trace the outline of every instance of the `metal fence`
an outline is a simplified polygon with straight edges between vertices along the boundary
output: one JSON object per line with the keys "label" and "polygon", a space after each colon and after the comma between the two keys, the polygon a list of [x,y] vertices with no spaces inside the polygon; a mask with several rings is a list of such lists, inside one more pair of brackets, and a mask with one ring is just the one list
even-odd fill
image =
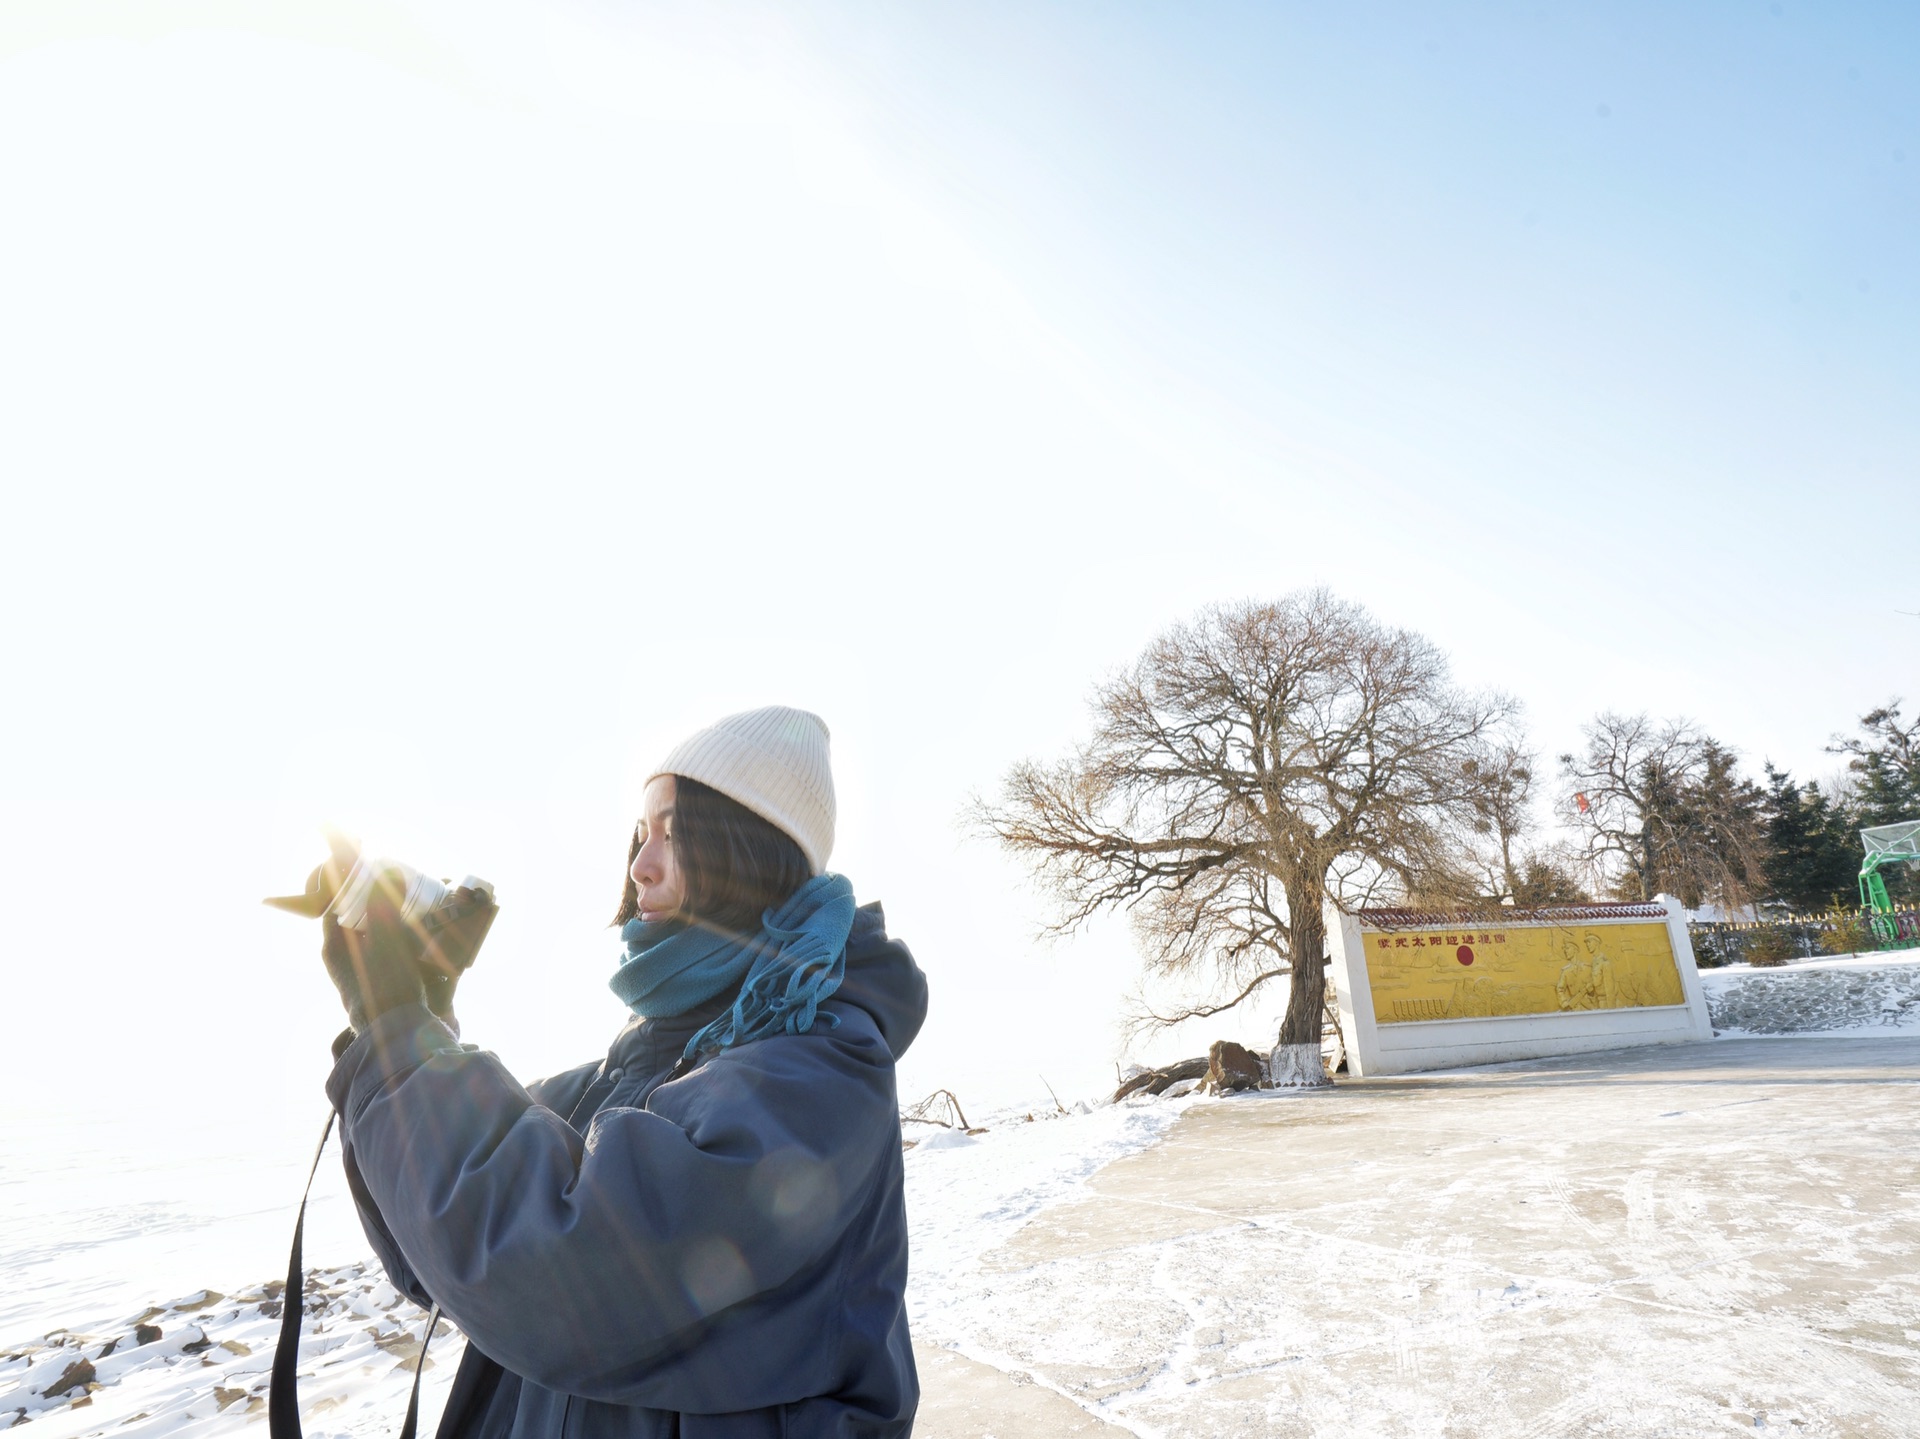
{"label": "metal fence", "polygon": [[1920,910],[1908,909],[1892,915],[1896,937],[1888,942],[1875,934],[1868,911],[1835,911],[1809,916],[1788,915],[1749,923],[1698,922],[1688,925],[1697,964],[1705,969],[1743,962],[1760,966],[1776,965],[1799,959],[1910,948],[1920,944]]}

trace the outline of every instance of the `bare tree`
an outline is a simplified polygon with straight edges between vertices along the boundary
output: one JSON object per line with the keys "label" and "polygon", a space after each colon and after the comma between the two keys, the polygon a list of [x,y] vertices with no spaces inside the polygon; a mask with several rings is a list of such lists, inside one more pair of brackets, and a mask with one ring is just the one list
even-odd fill
{"label": "bare tree", "polygon": [[1138,995],[1126,1029],[1131,1034],[1172,1027],[1193,1019],[1211,1017],[1239,1006],[1267,984],[1288,976],[1286,937],[1288,930],[1284,894],[1271,874],[1245,866],[1224,865],[1193,877],[1181,892],[1149,892],[1130,910],[1134,933],[1152,969],[1165,974],[1191,973],[1202,959],[1209,989],[1235,988],[1234,996],[1217,1002],[1201,1001],[1165,1012]]}
{"label": "bare tree", "polygon": [[1573,873],[1581,862],[1562,840],[1541,844],[1535,791],[1540,759],[1517,732],[1499,732],[1467,763],[1466,783],[1474,838],[1470,851],[1472,893],[1488,905],[1545,906],[1593,902]]}
{"label": "bare tree", "polygon": [[1682,719],[1655,725],[1646,715],[1628,716],[1607,713],[1586,726],[1587,748],[1583,755],[1563,754],[1561,762],[1584,866],[1623,898],[1645,901],[1664,891],[1675,895],[1691,908],[1710,900],[1731,909],[1747,904],[1762,887],[1766,847],[1762,789],[1737,773],[1737,755]]}
{"label": "bare tree", "polygon": [[1471,857],[1479,894],[1495,902],[1514,899],[1523,887],[1529,855],[1522,851],[1523,840],[1534,831],[1533,786],[1537,757],[1518,736],[1502,734],[1464,762],[1465,791],[1472,815],[1472,829],[1476,838]]}
{"label": "bare tree", "polygon": [[1324,900],[1330,895],[1346,903],[1456,885],[1473,816],[1466,765],[1513,707],[1502,697],[1463,693],[1451,682],[1443,655],[1418,635],[1380,625],[1363,609],[1314,589],[1278,601],[1213,607],[1154,640],[1132,666],[1095,689],[1093,735],[1070,759],[1051,765],[1022,762],[1008,772],[999,802],[977,806],[977,818],[1010,849],[1029,860],[1061,904],[1054,930],[1065,933],[1105,909],[1131,912],[1152,972],[1205,976],[1244,998],[1281,973],[1293,980],[1271,1067],[1277,1082],[1324,1083],[1319,1054],[1324,985]]}

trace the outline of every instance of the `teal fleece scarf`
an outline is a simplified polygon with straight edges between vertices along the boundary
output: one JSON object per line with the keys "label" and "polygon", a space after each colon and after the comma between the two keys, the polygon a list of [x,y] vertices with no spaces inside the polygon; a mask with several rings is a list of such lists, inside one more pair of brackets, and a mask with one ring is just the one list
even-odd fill
{"label": "teal fleece scarf", "polygon": [[[620,932],[626,949],[609,987],[637,1016],[652,1018],[679,1015],[738,984],[741,991],[730,1009],[691,1037],[683,1054],[687,1060],[779,1033],[808,1033],[818,1015],[818,1006],[836,991],[844,978],[846,944],[856,909],[851,885],[842,875],[822,874],[809,881],[783,904],[762,914],[762,929],[750,936],[725,935],[673,921],[629,921]],[[823,1016],[837,1028],[836,1016]]]}

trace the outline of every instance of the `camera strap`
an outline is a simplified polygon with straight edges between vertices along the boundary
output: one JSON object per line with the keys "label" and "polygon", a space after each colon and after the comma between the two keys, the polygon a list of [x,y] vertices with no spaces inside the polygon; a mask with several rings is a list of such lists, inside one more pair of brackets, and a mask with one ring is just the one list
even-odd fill
{"label": "camera strap", "polygon": [[[312,1184],[337,1116],[330,1110],[303,1190],[292,1241],[287,1280],[282,1295],[281,1325],[271,1372],[268,1411],[270,1439],[303,1439],[297,1393],[297,1371],[304,1306],[303,1238],[305,1213]],[[416,1439],[419,1394],[427,1353],[441,1312],[437,1303],[430,1310],[417,1357],[407,1410],[398,1439]]]}

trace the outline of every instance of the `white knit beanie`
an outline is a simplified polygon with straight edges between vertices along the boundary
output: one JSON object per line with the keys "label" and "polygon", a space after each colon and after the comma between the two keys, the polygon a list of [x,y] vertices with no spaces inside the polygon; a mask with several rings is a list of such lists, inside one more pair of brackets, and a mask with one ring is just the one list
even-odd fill
{"label": "white knit beanie", "polygon": [[815,874],[822,873],[834,845],[836,806],[829,757],[829,730],[817,715],[795,708],[772,706],[728,716],[679,743],[649,776],[670,775],[687,777],[717,790],[778,827],[797,842]]}

